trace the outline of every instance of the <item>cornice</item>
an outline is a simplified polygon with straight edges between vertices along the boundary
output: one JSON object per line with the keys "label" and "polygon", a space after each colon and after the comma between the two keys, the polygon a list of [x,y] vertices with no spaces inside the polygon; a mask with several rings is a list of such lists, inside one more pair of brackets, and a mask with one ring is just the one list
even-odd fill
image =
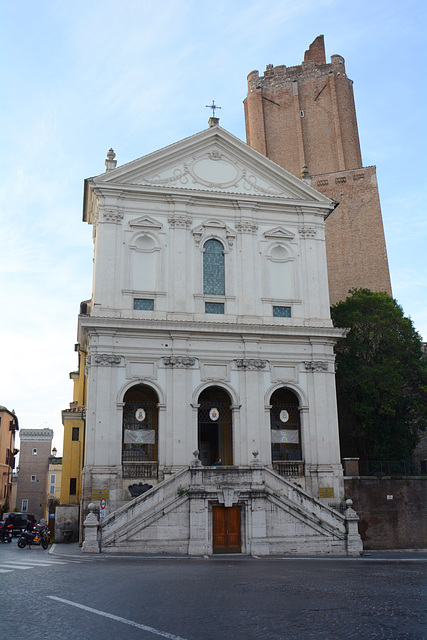
{"label": "cornice", "polygon": [[258,200],[263,206],[267,203],[273,203],[282,207],[285,205],[313,208],[317,208],[331,210],[331,203],[318,200],[303,199],[267,194],[246,194],[239,192],[216,190],[209,191],[192,187],[163,186],[132,183],[113,183],[111,182],[107,184],[101,183],[92,183],[91,186],[98,196],[103,195],[117,196],[127,199],[132,198],[133,194],[139,200],[146,198],[152,200],[153,198],[164,199],[178,198],[188,194],[188,198],[195,198],[194,202],[189,203],[194,204],[204,200],[209,201],[213,199],[218,200],[222,199],[227,202],[232,201],[234,204],[237,200],[254,207]]}
{"label": "cornice", "polygon": [[113,331],[116,335],[121,332],[130,333],[145,331],[153,333],[166,331],[180,333],[184,332],[192,334],[200,332],[205,333],[232,335],[242,335],[246,337],[252,335],[281,337],[286,338],[296,338],[305,337],[309,339],[321,339],[336,340],[343,337],[347,334],[347,329],[338,328],[330,326],[314,326],[256,323],[236,323],[183,320],[179,321],[163,320],[153,320],[129,318],[113,318],[85,316],[79,316],[79,328],[95,334]]}

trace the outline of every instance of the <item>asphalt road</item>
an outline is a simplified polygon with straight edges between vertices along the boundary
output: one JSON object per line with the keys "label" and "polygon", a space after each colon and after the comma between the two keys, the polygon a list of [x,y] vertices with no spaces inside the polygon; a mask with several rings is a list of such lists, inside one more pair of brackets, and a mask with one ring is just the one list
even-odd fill
{"label": "asphalt road", "polygon": [[[39,548],[19,550],[15,542],[0,545],[1,637],[22,640],[152,640],[163,638],[177,640],[427,640],[426,594],[427,554],[374,554],[363,558],[321,559],[279,558],[261,559],[238,556],[219,556],[212,558],[160,558],[99,555],[51,555]],[[67,554],[67,546],[61,546],[59,553]]]}

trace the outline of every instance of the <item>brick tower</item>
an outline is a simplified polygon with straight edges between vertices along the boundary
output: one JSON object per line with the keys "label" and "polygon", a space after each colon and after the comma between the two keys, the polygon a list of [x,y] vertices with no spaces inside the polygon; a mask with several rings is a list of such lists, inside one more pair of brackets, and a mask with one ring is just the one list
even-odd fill
{"label": "brick tower", "polygon": [[256,70],[248,74],[248,93],[245,102],[245,112],[247,143],[295,175],[311,181],[312,186],[339,204],[327,220],[326,229],[326,242],[330,299],[331,305],[345,298],[350,288],[361,287],[392,294],[375,167],[363,167],[361,155],[353,93],[352,82],[346,75],[343,56],[333,55],[330,63],[326,63],[324,39],[322,35],[317,37],[306,52],[301,65],[290,67],[268,65],[263,77]]}

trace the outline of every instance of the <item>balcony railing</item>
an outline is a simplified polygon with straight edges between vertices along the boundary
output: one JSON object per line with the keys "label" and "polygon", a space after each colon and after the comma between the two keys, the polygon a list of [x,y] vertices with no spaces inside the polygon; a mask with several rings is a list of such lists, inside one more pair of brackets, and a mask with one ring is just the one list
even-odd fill
{"label": "balcony railing", "polygon": [[123,461],[122,468],[122,474],[124,478],[158,478],[158,461],[152,462],[135,462]]}
{"label": "balcony railing", "polygon": [[295,477],[304,475],[304,461],[273,461],[273,468],[276,473],[283,477]]}

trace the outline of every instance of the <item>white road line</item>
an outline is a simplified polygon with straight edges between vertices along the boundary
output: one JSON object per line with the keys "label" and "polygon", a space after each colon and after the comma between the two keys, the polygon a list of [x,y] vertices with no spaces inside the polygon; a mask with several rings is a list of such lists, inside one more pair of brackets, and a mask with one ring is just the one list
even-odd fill
{"label": "white road line", "polygon": [[3,563],[2,562],[1,567],[5,567],[10,568],[21,570],[28,570],[33,568],[33,566],[29,565],[16,565],[13,563]]}
{"label": "white road line", "polygon": [[67,564],[63,562],[59,563],[58,563],[47,561],[28,560],[24,561],[6,560],[2,562],[0,562],[0,565],[9,564],[7,565],[12,564],[15,566],[50,566],[56,564]]}
{"label": "white road line", "polygon": [[13,571],[10,569],[4,569],[0,568],[0,573],[4,573],[11,572]]}
{"label": "white road line", "polygon": [[179,636],[158,630],[142,624],[105,612],[77,603],[68,600],[53,596],[46,596],[49,598],[81,609],[128,625],[138,628],[171,640],[186,640]]}
{"label": "white road line", "polygon": [[22,564],[24,565],[22,566],[29,566],[36,567],[43,566],[41,567],[51,566],[52,563],[35,562],[31,561],[32,562],[20,563],[14,563],[16,562],[6,563],[7,564],[13,564],[14,566],[18,566]]}
{"label": "white road line", "polygon": [[48,566],[56,564],[68,564],[68,562],[66,561],[46,560],[30,559],[26,560],[28,561],[13,561],[18,564],[22,562],[24,564],[32,564],[38,566]]}

